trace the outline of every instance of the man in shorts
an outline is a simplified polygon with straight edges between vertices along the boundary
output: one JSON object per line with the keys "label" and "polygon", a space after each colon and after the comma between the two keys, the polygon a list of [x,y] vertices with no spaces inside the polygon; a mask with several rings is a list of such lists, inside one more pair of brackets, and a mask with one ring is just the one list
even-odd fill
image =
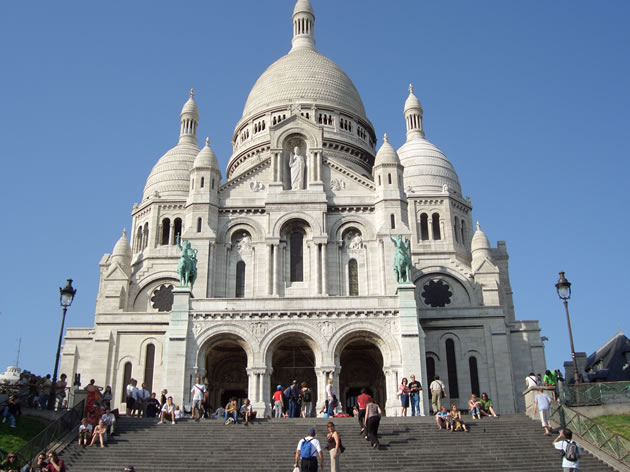
{"label": "man in shorts", "polygon": [[201,412],[203,407],[204,399],[206,393],[206,389],[205,385],[201,383],[201,379],[200,376],[196,376],[196,382],[191,391],[193,395],[193,404],[192,417],[198,422],[200,419]]}
{"label": "man in shorts", "polygon": [[545,430],[545,434],[549,436],[552,431],[551,426],[549,420],[549,411],[551,404],[551,398],[545,394],[543,389],[541,388],[538,393],[535,397],[534,408],[534,416],[538,410],[539,411],[542,425]]}

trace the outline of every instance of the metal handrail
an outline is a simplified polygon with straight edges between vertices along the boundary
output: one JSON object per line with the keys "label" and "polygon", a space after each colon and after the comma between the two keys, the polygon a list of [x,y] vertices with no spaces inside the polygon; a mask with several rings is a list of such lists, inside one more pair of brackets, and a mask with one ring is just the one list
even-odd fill
{"label": "metal handrail", "polygon": [[607,404],[626,403],[630,402],[630,382],[624,381],[622,382],[602,382],[568,385],[565,384],[562,390],[562,399],[565,404],[571,406],[589,406]]}
{"label": "metal handrail", "polygon": [[67,411],[60,417],[48,426],[21,448],[17,451],[18,461],[22,467],[28,464],[41,452],[46,452],[50,445],[60,440],[78,425],[84,415],[85,399]]}
{"label": "metal handrail", "polygon": [[598,449],[622,463],[626,465],[630,466],[630,441],[621,435],[607,428],[599,423],[575,410],[563,405],[552,405],[551,418],[560,424],[564,428],[569,428],[575,434]]}

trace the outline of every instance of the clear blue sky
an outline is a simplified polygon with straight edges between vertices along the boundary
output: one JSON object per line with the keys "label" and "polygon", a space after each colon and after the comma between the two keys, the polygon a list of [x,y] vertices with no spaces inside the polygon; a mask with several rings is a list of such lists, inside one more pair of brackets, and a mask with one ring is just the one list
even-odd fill
{"label": "clear blue sky", "polygon": [[[630,225],[625,202],[628,181],[630,1],[556,1],[552,2],[312,0],[316,15],[315,31],[318,50],[338,63],[355,82],[379,138],[386,132],[396,148],[404,142],[405,126],[402,110],[410,81],[422,103],[427,138],[443,150],[456,168],[465,194],[472,198],[474,220],[478,220],[494,246],[497,240],[507,240],[517,319],[540,319],[549,367],[556,368],[570,357],[564,310],[553,287],[562,269],[574,286],[570,305],[576,349],[590,353],[621,329],[628,335],[628,309],[618,293],[626,290]],[[201,117],[198,135],[209,138],[224,170],[231,151],[231,135],[256,77],[290,48],[292,0],[240,2],[119,2],[4,2],[0,14],[0,133],[2,164],[0,191],[3,207],[0,315],[0,370],[15,362],[19,336],[22,340],[20,366],[40,374],[52,372],[61,316],[57,289],[71,276],[79,292],[68,314],[67,327],[92,326],[101,255],[110,252],[124,227],[130,228],[132,204],[140,200],[145,181],[155,161],[178,141],[180,109],[194,86]]]}

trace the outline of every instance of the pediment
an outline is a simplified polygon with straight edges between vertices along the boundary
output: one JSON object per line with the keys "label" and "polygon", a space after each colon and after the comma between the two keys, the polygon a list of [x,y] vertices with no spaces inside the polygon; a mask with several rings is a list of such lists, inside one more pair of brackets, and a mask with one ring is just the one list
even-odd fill
{"label": "pediment", "polygon": [[473,272],[476,274],[494,274],[499,273],[498,267],[491,262],[488,258],[484,258],[478,266],[477,268],[473,267]]}
{"label": "pediment", "polygon": [[113,263],[109,268],[104,279],[109,280],[129,280],[129,274],[117,263]]}
{"label": "pediment", "polygon": [[322,177],[327,193],[331,196],[355,195],[359,194],[373,194],[376,189],[374,182],[357,173],[357,172],[344,166],[336,161],[324,158],[322,164]]}
{"label": "pediment", "polygon": [[271,175],[270,158],[268,157],[225,183],[220,187],[219,194],[222,199],[237,197],[259,198],[265,196],[268,190],[268,186],[271,181]]}

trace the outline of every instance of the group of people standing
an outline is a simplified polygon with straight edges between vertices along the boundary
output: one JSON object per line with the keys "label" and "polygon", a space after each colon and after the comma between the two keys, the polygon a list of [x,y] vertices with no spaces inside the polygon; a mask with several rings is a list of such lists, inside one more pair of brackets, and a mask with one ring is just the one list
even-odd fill
{"label": "group of people standing", "polygon": [[[411,405],[411,416],[420,416],[420,394],[422,390],[422,385],[416,378],[414,374],[410,374],[410,381],[404,376],[398,389],[398,397],[400,398],[401,406],[400,416],[407,416],[408,407]],[[442,407],[441,401],[446,395],[446,388],[443,382],[440,380],[439,376],[435,376],[429,387],[431,398],[432,412],[437,413]]]}
{"label": "group of people standing", "polygon": [[[274,418],[279,418],[283,417],[294,418],[301,417],[306,418],[312,416],[313,400],[313,392],[304,381],[298,386],[297,380],[293,380],[290,386],[283,390],[282,385],[277,385],[276,390],[272,396],[273,403],[272,404]],[[333,396],[336,401],[336,396],[332,390],[330,393],[330,402],[325,403],[327,411],[333,408]],[[330,381],[330,386],[332,389],[332,381]]]}

